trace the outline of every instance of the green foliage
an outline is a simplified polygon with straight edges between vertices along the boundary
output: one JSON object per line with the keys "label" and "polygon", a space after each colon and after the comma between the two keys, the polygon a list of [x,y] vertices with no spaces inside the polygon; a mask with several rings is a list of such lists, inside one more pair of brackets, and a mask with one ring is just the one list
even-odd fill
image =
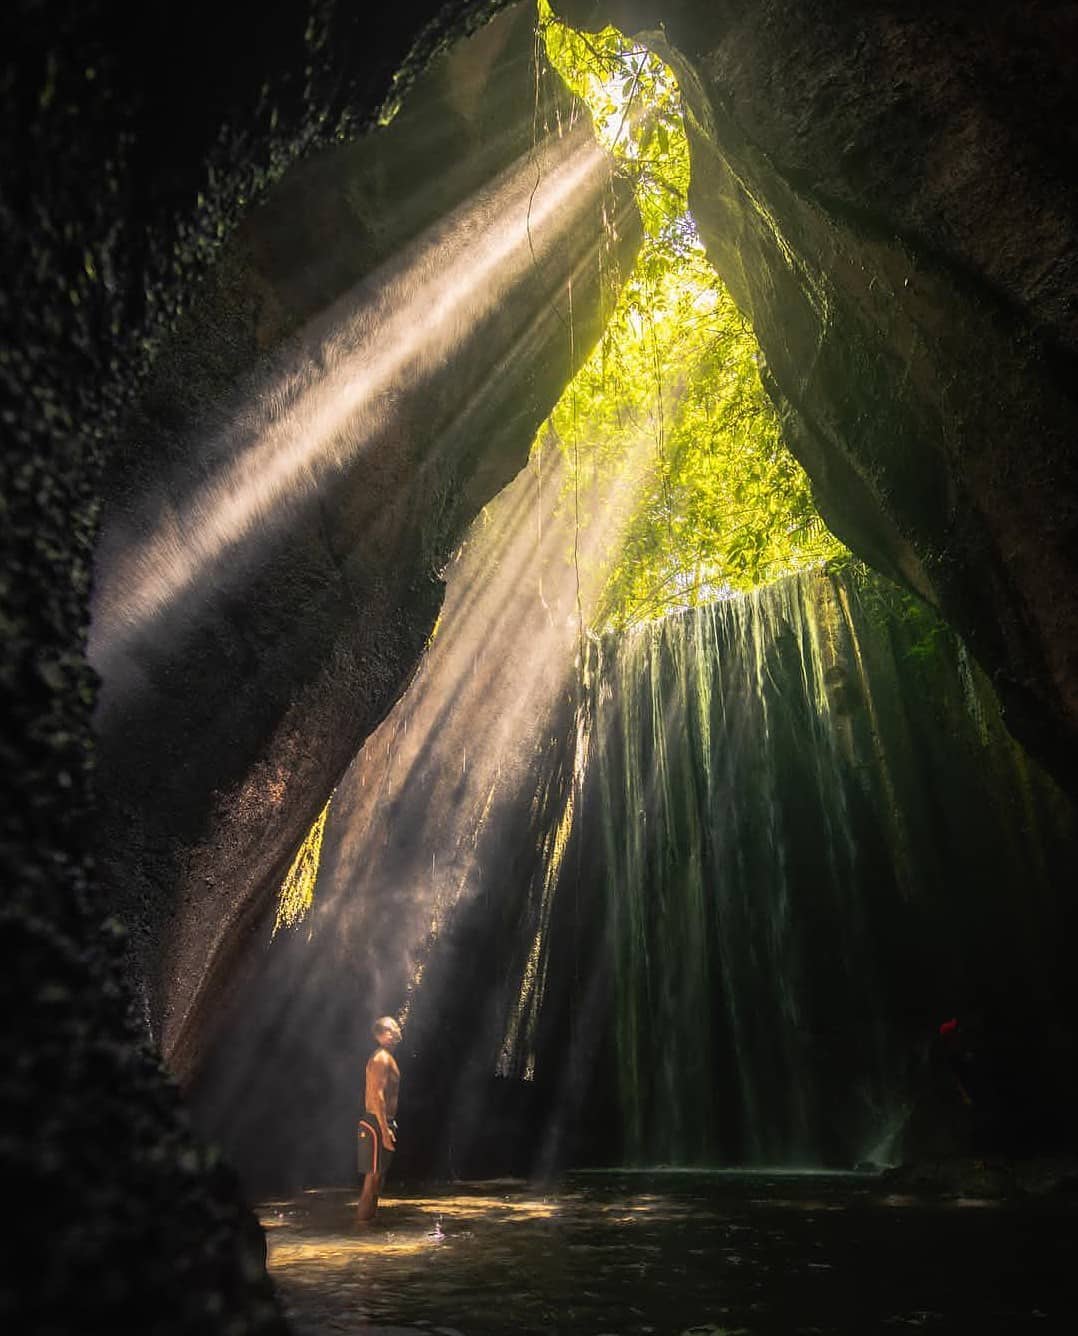
{"label": "green foliage", "polygon": [[937,612],[918,596],[849,555],[830,564],[831,569],[848,569],[850,582],[868,619],[877,626],[902,641],[895,648],[895,655],[915,660],[929,660],[938,655],[949,634],[948,628]]}
{"label": "green foliage", "polygon": [[672,610],[696,605],[753,588],[833,556],[839,547],[816,513],[806,475],[782,443],[777,418],[759,380],[756,343],[724,289],[715,286],[710,318],[695,327],[696,344],[684,369],[685,380],[664,445],[657,454],[627,530],[620,555],[607,584],[599,617],[616,626],[654,618]]}
{"label": "green foliage", "polygon": [[320,862],[321,850],[325,826],[331,799],[326,804],[316,819],[296,854],[279,892],[273,936],[283,927],[294,927],[304,918],[312,906]]}
{"label": "green foliage", "polygon": [[610,25],[596,35],[578,33],[554,18],[548,0],[538,0],[539,30],[551,65],[590,112],[598,140],[613,153],[623,174],[631,181],[647,238],[659,239],[665,231],[677,232],[678,221],[685,212],[690,173],[689,154],[679,90],[673,72],[644,46],[631,42]]}
{"label": "green foliage", "polygon": [[623,288],[599,347],[575,377],[537,440],[555,439],[566,454],[567,482],[580,523],[607,525],[601,597],[591,619],[620,628],[759,585],[844,552],[815,512],[808,479],[782,442],[777,417],[759,379],[761,355],[754,335],[706,259],[687,205],[689,155],[677,80],[658,58],[610,27],[594,37],[575,33],[553,18],[547,0],[539,0],[540,32],[553,67],[590,110],[597,134],[632,182],[644,227],[644,241],[636,266]]}

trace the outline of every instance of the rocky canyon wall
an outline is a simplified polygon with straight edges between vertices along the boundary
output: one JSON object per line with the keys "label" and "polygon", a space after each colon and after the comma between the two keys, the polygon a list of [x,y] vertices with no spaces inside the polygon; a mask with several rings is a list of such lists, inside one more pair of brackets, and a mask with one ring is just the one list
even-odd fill
{"label": "rocky canyon wall", "polygon": [[360,135],[451,37],[464,35],[501,7],[495,3],[462,3],[452,11],[420,0],[395,6],[372,25],[355,7],[330,0],[262,6],[96,4],[9,5],[0,18],[0,99],[7,131],[0,146],[0,206],[4,215],[0,335],[2,646],[4,820],[0,852],[7,891],[2,918],[3,1004],[0,1160],[19,1228],[0,1275],[0,1317],[11,1330],[282,1330],[262,1262],[264,1243],[228,1171],[194,1140],[175,1087],[164,1072],[123,977],[123,932],[93,864],[95,809],[91,723],[96,681],[85,660],[90,575],[100,507],[101,473],[151,365],[224,241],[290,164],[311,152]]}
{"label": "rocky canyon wall", "polygon": [[101,861],[122,916],[135,934],[134,960],[152,1027],[173,1070],[184,1077],[197,1057],[203,1012],[284,876],[291,858],[358,748],[399,696],[414,669],[442,605],[442,570],[469,521],[524,464],[534,433],[599,331],[615,262],[627,269],[639,234],[635,211],[582,122],[570,129],[567,102],[536,94],[531,12],[518,6],[435,64],[391,122],[357,143],[328,150],[290,172],[229,243],[166,347],[106,472],[90,651],[104,681],[97,713]]}

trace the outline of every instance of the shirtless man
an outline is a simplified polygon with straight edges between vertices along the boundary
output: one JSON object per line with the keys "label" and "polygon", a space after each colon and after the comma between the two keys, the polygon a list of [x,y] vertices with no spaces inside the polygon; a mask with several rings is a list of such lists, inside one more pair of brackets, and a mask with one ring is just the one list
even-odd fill
{"label": "shirtless man", "polygon": [[357,1210],[360,1222],[369,1222],[374,1218],[380,1192],[390,1165],[395,1147],[395,1117],[397,1109],[400,1073],[392,1052],[402,1039],[400,1027],[394,1017],[385,1016],[376,1020],[371,1030],[378,1046],[367,1062],[365,1076],[365,1111],[358,1122],[359,1165],[364,1179]]}

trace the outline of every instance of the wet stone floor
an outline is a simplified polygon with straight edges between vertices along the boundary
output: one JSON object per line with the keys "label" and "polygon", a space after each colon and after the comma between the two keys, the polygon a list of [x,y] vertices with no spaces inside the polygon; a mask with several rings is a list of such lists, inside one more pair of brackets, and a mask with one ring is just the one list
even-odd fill
{"label": "wet stone floor", "polygon": [[297,1336],[398,1332],[469,1336],[491,1333],[642,1334],[772,1336],[926,1332],[1057,1333],[1078,1331],[1078,1210],[1073,1199],[1002,1203],[973,1198],[941,1202],[888,1192],[877,1179],[856,1176],[669,1172],[577,1174],[546,1188],[505,1180],[393,1192],[383,1200],[375,1226],[360,1228],[354,1219],[355,1191],[321,1190],[261,1205],[272,1275]]}

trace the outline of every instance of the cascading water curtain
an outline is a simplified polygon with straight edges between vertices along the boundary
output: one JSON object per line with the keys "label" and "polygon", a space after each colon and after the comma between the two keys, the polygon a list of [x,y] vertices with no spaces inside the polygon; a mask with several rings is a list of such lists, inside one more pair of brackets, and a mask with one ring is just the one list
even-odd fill
{"label": "cascading water curtain", "polygon": [[[927,615],[900,617],[865,577],[814,572],[608,640],[594,690],[593,810],[600,812],[626,1154],[635,1163],[814,1165],[892,1159],[911,1115],[934,1010],[987,986],[1001,951],[1014,950],[1007,896],[1030,901],[1029,949],[1010,969],[1037,977],[1036,942],[1050,937],[1057,910],[1052,869],[1073,846],[1073,822],[1006,733],[983,675],[975,684],[964,648]],[[965,870],[970,857],[980,858],[979,887],[967,898]],[[1043,871],[1032,901],[1029,869]]]}

